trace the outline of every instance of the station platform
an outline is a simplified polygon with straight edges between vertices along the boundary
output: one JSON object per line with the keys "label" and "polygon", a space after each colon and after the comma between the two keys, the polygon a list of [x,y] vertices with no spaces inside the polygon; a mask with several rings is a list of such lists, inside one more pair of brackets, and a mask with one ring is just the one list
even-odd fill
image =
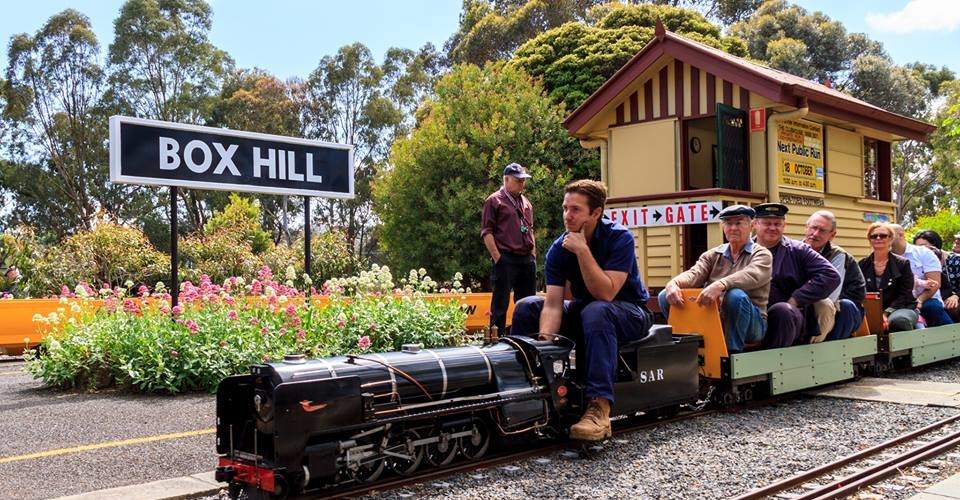
{"label": "station platform", "polygon": [[923,492],[913,496],[908,500],[960,500],[960,474],[957,474],[927,489]]}
{"label": "station platform", "polygon": [[844,384],[839,386],[810,391],[806,393],[819,396],[914,405],[960,408],[960,384],[896,379],[876,378],[864,378],[857,381]]}

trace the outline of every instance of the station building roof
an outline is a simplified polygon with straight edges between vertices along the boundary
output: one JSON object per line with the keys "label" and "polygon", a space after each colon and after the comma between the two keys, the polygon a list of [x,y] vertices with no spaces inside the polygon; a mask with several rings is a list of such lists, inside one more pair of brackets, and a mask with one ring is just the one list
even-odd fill
{"label": "station building roof", "polygon": [[804,100],[809,107],[810,112],[888,132],[901,138],[925,141],[935,129],[934,125],[888,111],[853,97],[833,88],[726,53],[719,49],[688,39],[667,30],[658,21],[654,38],[564,120],[564,126],[573,136],[584,137],[591,120],[615,102],[620,94],[648,69],[655,65],[665,55],[695,66],[777,103],[792,107],[801,107]]}

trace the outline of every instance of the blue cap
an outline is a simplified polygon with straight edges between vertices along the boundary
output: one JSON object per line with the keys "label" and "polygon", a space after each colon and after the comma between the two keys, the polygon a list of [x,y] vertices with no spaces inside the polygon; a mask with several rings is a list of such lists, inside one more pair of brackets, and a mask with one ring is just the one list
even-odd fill
{"label": "blue cap", "polygon": [[511,163],[504,168],[503,175],[509,175],[519,179],[527,179],[533,177],[527,173],[524,167],[517,163]]}
{"label": "blue cap", "polygon": [[738,204],[729,206],[720,211],[717,217],[722,220],[724,219],[741,216],[745,216],[751,219],[755,218],[756,212],[754,209],[748,206]]}

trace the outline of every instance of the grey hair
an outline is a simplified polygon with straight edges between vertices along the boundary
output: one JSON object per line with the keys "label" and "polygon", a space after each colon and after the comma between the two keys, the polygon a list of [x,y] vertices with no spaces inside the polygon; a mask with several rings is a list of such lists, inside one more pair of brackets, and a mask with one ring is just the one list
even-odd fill
{"label": "grey hair", "polygon": [[835,215],[831,211],[827,210],[818,210],[811,215],[807,221],[807,225],[815,217],[821,217],[827,220],[831,223],[831,230],[835,231],[837,227],[837,221]]}
{"label": "grey hair", "polygon": [[899,233],[905,233],[905,230],[903,226],[899,224],[893,223],[888,223],[888,226],[893,230],[895,235]]}

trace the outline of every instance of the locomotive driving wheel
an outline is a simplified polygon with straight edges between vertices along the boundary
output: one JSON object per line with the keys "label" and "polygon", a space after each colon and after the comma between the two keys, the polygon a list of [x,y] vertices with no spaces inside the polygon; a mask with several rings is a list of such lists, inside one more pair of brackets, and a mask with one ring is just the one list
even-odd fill
{"label": "locomotive driving wheel", "polygon": [[449,464],[455,459],[458,449],[459,439],[453,439],[449,438],[449,433],[439,432],[439,440],[426,445],[425,458],[432,465],[438,467],[444,466]]}
{"label": "locomotive driving wheel", "polygon": [[391,435],[384,453],[386,457],[384,461],[386,468],[395,473],[402,476],[407,476],[415,472],[422,462],[424,457],[424,448],[415,444],[416,441],[420,439],[420,435],[414,430],[407,430]]}
{"label": "locomotive driving wheel", "polygon": [[470,431],[472,435],[464,436],[459,439],[459,445],[461,452],[466,459],[471,460],[477,460],[484,456],[489,448],[492,437],[488,425],[482,420],[477,419],[472,422],[474,423],[461,430]]}
{"label": "locomotive driving wheel", "polygon": [[386,467],[386,463],[385,456],[379,446],[379,439],[374,439],[372,451],[375,455],[366,457],[360,460],[356,467],[352,471],[352,476],[358,482],[363,483],[376,481],[384,471]]}

